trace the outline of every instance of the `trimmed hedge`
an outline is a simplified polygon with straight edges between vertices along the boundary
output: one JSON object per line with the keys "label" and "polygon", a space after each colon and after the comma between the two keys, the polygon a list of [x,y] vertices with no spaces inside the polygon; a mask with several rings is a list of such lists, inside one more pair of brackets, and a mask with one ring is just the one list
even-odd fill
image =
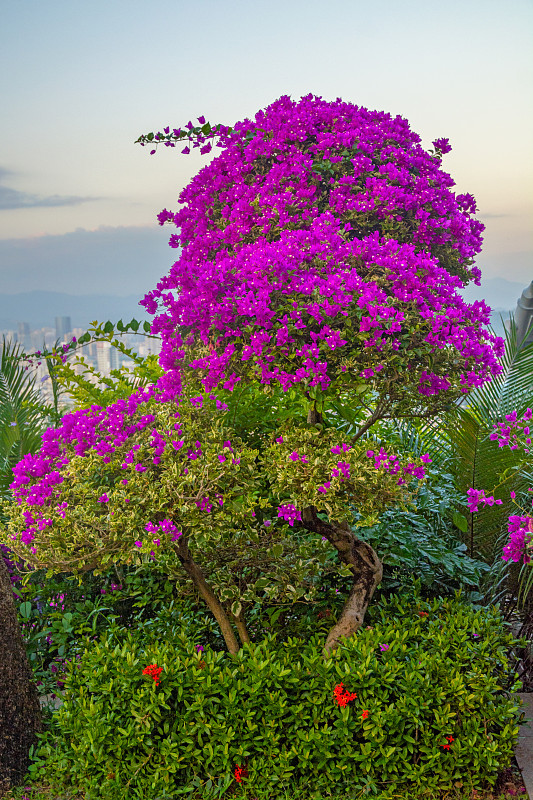
{"label": "trimmed hedge", "polygon": [[508,652],[514,641],[505,631],[497,610],[474,610],[457,599],[413,604],[395,597],[374,610],[374,626],[361,631],[327,659],[323,659],[322,638],[292,639],[280,645],[270,640],[244,648],[235,656],[206,649],[200,652],[183,634],[168,642],[143,640],[139,632],[109,633],[87,648],[77,666],[69,665],[64,704],[57,713],[53,730],[44,735],[31,771],[33,778],[85,789],[88,798],[105,800],[174,798],[202,789],[201,797],[220,797],[227,789],[243,795],[245,788],[276,797],[291,791],[320,791],[325,796],[352,794],[366,786],[369,790],[450,788],[456,780],[479,787],[494,783],[499,771],[510,764],[518,732],[518,706],[511,693],[519,687],[509,667]]}

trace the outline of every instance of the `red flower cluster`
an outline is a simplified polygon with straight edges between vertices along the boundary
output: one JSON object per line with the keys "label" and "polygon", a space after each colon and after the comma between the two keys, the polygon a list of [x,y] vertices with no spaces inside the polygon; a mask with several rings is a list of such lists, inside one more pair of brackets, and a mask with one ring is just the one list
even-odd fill
{"label": "red flower cluster", "polygon": [[363,720],[367,719],[370,713],[368,710],[363,710],[362,713],[362,720]]}
{"label": "red flower cluster", "polygon": [[248,772],[246,766],[242,765],[236,765],[234,771],[234,775],[235,779],[238,783],[242,782],[242,779],[248,777]]}
{"label": "red flower cluster", "polygon": [[151,664],[142,671],[142,675],[148,675],[153,678],[154,681],[157,687],[159,683],[159,676],[163,670],[155,664]]}
{"label": "red flower cluster", "polygon": [[334,697],[339,707],[343,708],[351,701],[357,698],[357,693],[351,693],[344,689],[343,682],[334,687]]}
{"label": "red flower cluster", "polygon": [[428,612],[423,611],[419,611],[417,612],[419,616],[419,617],[424,618],[428,616]]}
{"label": "red flower cluster", "polygon": [[451,744],[453,743],[454,739],[454,737],[450,735],[451,736],[447,736],[446,739],[448,743],[447,744],[441,745],[444,750],[450,750]]}

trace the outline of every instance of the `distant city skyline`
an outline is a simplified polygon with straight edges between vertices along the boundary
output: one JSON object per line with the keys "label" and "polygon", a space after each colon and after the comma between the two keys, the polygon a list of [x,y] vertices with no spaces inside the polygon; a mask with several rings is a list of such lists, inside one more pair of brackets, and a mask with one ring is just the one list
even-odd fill
{"label": "distant city skyline", "polygon": [[[121,319],[126,324],[132,319],[145,320],[148,316],[143,308],[138,306],[136,296],[124,297],[109,295],[93,295],[79,296],[60,293],[34,291],[10,295],[0,295],[0,334],[23,343],[26,348],[39,349],[45,337],[50,345],[58,338],[68,338],[67,327],[73,335],[80,335],[96,320],[101,323],[110,320],[115,323]],[[506,315],[516,309],[518,300],[531,281],[525,283],[508,281],[502,278],[488,278],[482,287],[471,285],[462,292],[469,303],[484,298],[493,310],[493,323],[499,324],[499,314]],[[61,327],[61,321],[67,318],[68,322]]]}
{"label": "distant city skyline", "polygon": [[[68,358],[76,374],[83,374],[85,378],[94,383],[99,383],[98,375],[107,378],[113,370],[122,369],[130,370],[135,366],[134,361],[107,341],[91,341],[70,352]],[[0,348],[5,341],[8,345],[18,344],[26,355],[50,350],[56,345],[71,343],[74,338],[79,339],[86,328],[69,325],[62,335],[58,335],[58,328],[65,327],[64,318],[60,318],[59,325],[34,328],[28,323],[19,322],[17,328],[12,330],[2,330],[0,325]],[[53,403],[53,390],[45,357],[41,359],[33,358],[30,368],[30,373],[35,380],[35,387],[45,402]],[[126,346],[143,357],[159,353],[161,345],[160,337],[155,337],[128,333],[120,337]],[[70,396],[65,395],[61,401],[67,405],[72,403]],[[89,375],[86,371],[86,365],[96,371],[94,376]],[[79,355],[86,364],[77,364]]]}
{"label": "distant city skyline", "polygon": [[186,123],[201,115],[230,124],[255,113],[284,93],[296,98],[310,92],[405,116],[428,148],[435,137],[449,137],[453,150],[444,157],[443,167],[456,180],[456,191],[474,193],[485,229],[485,247],[477,262],[485,279],[501,278],[526,285],[533,271],[533,165],[528,144],[533,138],[533,6],[529,0],[447,0],[436,8],[422,0],[376,0],[371,4],[358,0],[292,0],[258,4],[237,0],[225,4],[204,0],[192,4],[179,0],[156,11],[139,0],[96,0],[87,7],[61,0],[43,4],[29,1],[3,5],[0,55],[6,125],[0,162],[0,295],[39,290],[83,294],[145,295],[168,271],[178,254],[167,246],[170,229],[158,229],[154,218],[163,207],[176,208],[178,193],[209,159],[162,148],[154,157],[133,142],[141,133]]}

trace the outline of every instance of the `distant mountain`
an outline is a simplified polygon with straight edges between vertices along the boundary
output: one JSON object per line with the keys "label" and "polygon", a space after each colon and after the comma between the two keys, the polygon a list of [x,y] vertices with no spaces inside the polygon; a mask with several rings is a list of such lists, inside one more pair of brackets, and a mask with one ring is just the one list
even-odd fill
{"label": "distant mountain", "polygon": [[[94,320],[101,322],[108,320],[117,321],[122,318],[125,323],[132,319],[151,319],[144,309],[138,305],[141,295],[120,296],[108,294],[73,295],[59,292],[38,291],[0,295],[0,329],[17,329],[18,322],[27,322],[31,329],[55,326],[55,316],[71,316],[72,326],[85,328]],[[495,328],[500,326],[499,317],[501,313],[505,318],[516,309],[517,300],[527,285],[501,278],[484,278],[480,287],[470,285],[461,293],[467,302],[484,299],[492,310],[492,321]]]}
{"label": "distant mountain", "polygon": [[480,288],[472,284],[462,291],[464,299],[470,302],[483,299],[494,311],[507,310],[505,311],[515,310],[518,300],[527,284],[511,281],[499,277],[493,278],[482,279]]}
{"label": "distant mountain", "polygon": [[0,294],[0,329],[17,330],[18,322],[27,322],[32,330],[44,327],[55,327],[55,316],[70,316],[73,327],[87,328],[92,321],[104,322],[108,320],[117,321],[122,318],[125,323],[134,318],[139,320],[150,319],[144,308],[139,305],[140,295],[119,296],[109,295],[73,295],[57,292],[34,291],[15,294]]}

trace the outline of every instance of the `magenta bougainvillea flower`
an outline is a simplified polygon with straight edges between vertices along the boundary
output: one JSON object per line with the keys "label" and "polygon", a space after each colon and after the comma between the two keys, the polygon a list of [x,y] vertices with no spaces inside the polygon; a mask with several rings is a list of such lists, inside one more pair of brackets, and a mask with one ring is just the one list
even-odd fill
{"label": "magenta bougainvillea flower", "polygon": [[[222,383],[228,390],[250,375],[264,384],[278,384],[285,390],[295,385],[348,388],[363,379],[379,387],[392,378],[392,363],[400,364],[421,396],[431,397],[454,389],[453,375],[460,373],[458,392],[481,384],[500,370],[496,357],[503,343],[486,331],[490,311],[484,303],[465,304],[458,291],[470,280],[479,281],[479,271],[472,263],[481,246],[482,224],[473,218],[475,202],[471,195],[454,195],[452,178],[441,169],[441,156],[451,149],[447,139],[435,139],[433,154],[425,151],[406,120],[339,101],[329,102],[310,95],[298,101],[283,96],[253,119],[240,122],[219,134],[220,154],[198,174],[180,195],[181,208],[176,213],[164,210],[158,218],[177,227],[169,242],[182,253],[165,278],[141,301],[149,313],[157,314],[152,330],[163,335],[161,365],[176,377],[185,364],[201,371],[206,390]],[[190,362],[186,345],[201,342],[205,353]]]}
{"label": "magenta bougainvillea flower", "polygon": [[[503,560],[531,564],[533,549],[533,516],[524,509],[520,509],[524,513],[508,515],[508,527],[509,539],[504,547],[502,556]],[[515,410],[505,416],[505,421],[494,424],[494,429],[489,438],[493,441],[498,442],[499,447],[508,447],[513,450],[521,447],[525,454],[530,454],[532,441],[531,430],[532,410],[528,407],[521,417]],[[478,490],[470,488],[467,492],[469,512],[474,513],[479,511],[481,506],[501,505],[503,501],[490,495],[486,495],[484,490]],[[515,491],[510,491],[510,498],[520,508]]]}

